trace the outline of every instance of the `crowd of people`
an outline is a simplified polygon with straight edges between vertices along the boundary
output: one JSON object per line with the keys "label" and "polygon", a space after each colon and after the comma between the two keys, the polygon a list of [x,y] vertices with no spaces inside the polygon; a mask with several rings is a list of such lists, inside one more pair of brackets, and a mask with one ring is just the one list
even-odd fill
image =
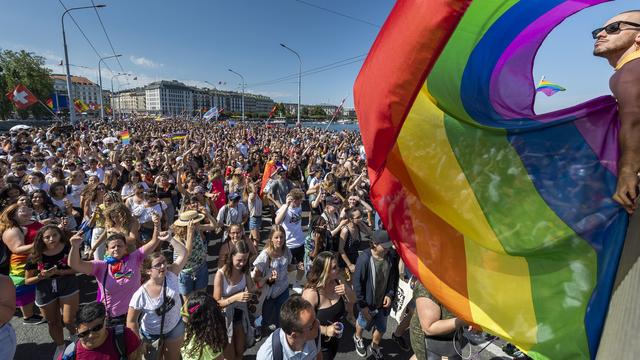
{"label": "crowd of people", "polygon": [[[403,351],[413,351],[417,359],[459,358],[465,338],[461,336],[465,323],[443,308],[403,265],[369,200],[369,181],[359,133],[346,131],[333,132],[303,127],[283,127],[177,120],[130,119],[120,122],[88,122],[21,131],[0,136],[0,327],[0,359],[12,359],[17,344],[10,320],[19,313],[25,325],[46,324],[56,349],[52,359],[242,359],[246,350],[265,337],[257,353],[257,359],[334,359],[342,342],[350,341],[360,357],[384,358],[381,343],[400,279],[415,285],[414,299],[391,337]],[[95,296],[79,284],[80,273],[98,284]],[[351,340],[342,337],[348,328],[356,330]],[[402,335],[411,327],[411,345]],[[95,297],[81,306],[80,298]],[[131,138],[117,137],[125,129]]]}

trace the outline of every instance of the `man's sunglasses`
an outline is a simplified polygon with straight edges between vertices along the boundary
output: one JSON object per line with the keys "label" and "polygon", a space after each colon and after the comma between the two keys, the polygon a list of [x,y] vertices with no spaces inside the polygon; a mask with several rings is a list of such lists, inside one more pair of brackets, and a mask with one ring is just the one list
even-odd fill
{"label": "man's sunglasses", "polygon": [[92,328],[82,332],[78,332],[77,335],[78,338],[81,339],[87,336],[91,333],[94,333],[100,331],[104,327],[104,323],[100,323]]}
{"label": "man's sunglasses", "polygon": [[[622,30],[640,30],[640,24],[631,22],[623,21],[617,21],[603,27],[595,29],[591,32],[593,39],[597,39],[598,34],[604,30],[608,34],[613,34],[617,33]],[[621,24],[624,24],[636,27],[636,28],[619,29]]]}

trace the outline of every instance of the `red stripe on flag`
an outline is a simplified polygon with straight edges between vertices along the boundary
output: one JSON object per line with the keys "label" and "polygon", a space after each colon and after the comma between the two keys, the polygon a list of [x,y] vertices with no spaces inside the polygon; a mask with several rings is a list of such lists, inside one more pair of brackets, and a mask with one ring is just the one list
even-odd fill
{"label": "red stripe on flag", "polygon": [[471,0],[400,0],[396,4],[378,35],[356,80],[354,87],[354,99],[361,133],[368,159],[368,165],[378,173],[384,165],[386,156],[394,145],[403,122],[416,96]]}

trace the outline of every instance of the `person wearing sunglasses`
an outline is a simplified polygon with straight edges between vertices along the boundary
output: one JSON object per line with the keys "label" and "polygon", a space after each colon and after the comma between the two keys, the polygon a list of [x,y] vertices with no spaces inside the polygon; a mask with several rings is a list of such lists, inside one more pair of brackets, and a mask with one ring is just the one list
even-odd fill
{"label": "person wearing sunglasses", "polygon": [[605,26],[592,31],[592,35],[595,40],[593,55],[605,58],[616,71],[610,80],[610,88],[617,101],[620,123],[619,140],[621,152],[618,164],[618,177],[616,189],[613,199],[622,205],[628,213],[633,213],[637,207],[638,187],[640,182],[637,174],[640,169],[640,125],[640,64],[640,9],[621,13],[606,22]]}
{"label": "person wearing sunglasses", "polygon": [[120,326],[120,327],[111,328],[106,326],[106,310],[104,304],[97,302],[93,302],[85,305],[80,308],[76,315],[77,336],[78,340],[68,345],[64,352],[57,358],[58,360],[75,359],[102,359],[119,360],[124,357],[129,360],[138,360],[142,359],[143,348],[139,338],[131,329]]}

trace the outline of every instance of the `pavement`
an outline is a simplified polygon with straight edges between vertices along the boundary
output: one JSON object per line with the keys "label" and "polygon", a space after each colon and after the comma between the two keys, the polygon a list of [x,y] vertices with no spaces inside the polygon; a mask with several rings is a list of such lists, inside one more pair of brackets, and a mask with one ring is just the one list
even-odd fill
{"label": "pavement", "polygon": [[[33,325],[23,325],[18,309],[11,323],[16,333],[18,346],[14,360],[51,359],[55,349],[48,332],[47,324]],[[465,359],[486,360],[507,360],[513,358],[502,352],[501,347],[505,343],[501,340],[487,341],[482,335],[470,334],[465,334],[470,340],[470,345],[464,348],[462,352]],[[397,322],[389,317],[388,324],[388,330],[381,341],[382,351],[386,358],[405,360],[411,358],[413,352],[405,352],[391,339],[391,335],[397,326]],[[352,337],[355,330],[350,324],[346,324],[339,346],[339,351],[335,359],[340,360],[363,359],[356,353]],[[87,303],[96,299],[97,285],[94,277],[83,275],[77,275],[82,289],[80,303]],[[208,292],[213,295],[213,279],[217,265],[217,256],[211,255],[207,259],[209,266],[209,283]],[[260,346],[267,338],[267,333],[261,341],[245,352],[245,359],[252,360],[256,358],[256,354]],[[209,241],[208,254],[218,254],[221,243],[217,240]],[[262,239],[267,238],[271,218],[264,216]],[[365,346],[371,342],[371,334],[365,332],[364,337]],[[308,227],[308,217],[303,217],[303,227]],[[408,344],[410,344],[408,332],[404,336]],[[294,274],[292,272],[290,281],[292,283]],[[68,339],[68,334],[65,329],[66,338]]]}

